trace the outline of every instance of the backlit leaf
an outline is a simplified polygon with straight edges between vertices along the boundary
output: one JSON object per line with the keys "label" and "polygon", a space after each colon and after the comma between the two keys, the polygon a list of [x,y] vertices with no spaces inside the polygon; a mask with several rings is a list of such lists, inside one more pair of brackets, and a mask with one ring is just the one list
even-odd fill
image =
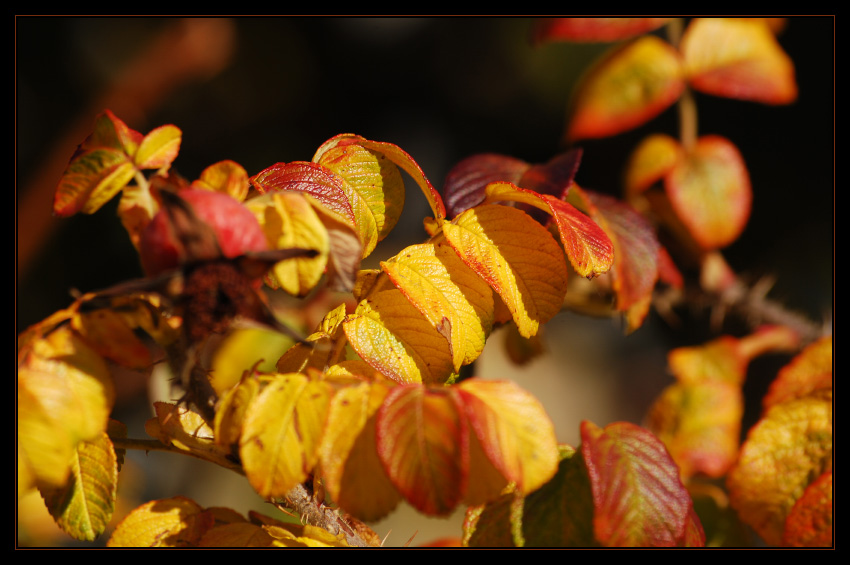
{"label": "backlit leaf", "polygon": [[738,463],[728,475],[727,484],[732,505],[738,512],[742,520],[752,527],[768,545],[781,545],[786,520],[794,505],[814,478],[832,469],[832,405],[831,390],[787,401],[769,408],[762,419],[751,429],[742,448]]}
{"label": "backlit leaf", "polygon": [[97,116],[92,134],[83,142],[81,149],[111,148],[120,150],[129,156],[134,156],[144,137],[141,133],[130,128],[108,109]]}
{"label": "backlit leaf", "polygon": [[92,541],[104,532],[112,516],[117,492],[118,471],[115,451],[107,435],[103,433],[96,439],[79,443],[72,458],[69,480],[62,488],[53,488],[41,489],[46,505],[59,526],[72,537],[79,540]]}
{"label": "backlit leaf", "polygon": [[214,514],[206,510],[190,499],[183,497],[176,497],[167,499],[151,501],[135,509],[119,523],[107,544],[108,547],[178,547],[195,546],[207,531],[214,527]]}
{"label": "backlit leaf", "polygon": [[294,343],[291,337],[277,331],[264,327],[255,326],[241,327],[235,324],[216,346],[209,367],[209,381],[216,393],[220,395],[238,383],[245,372],[254,369],[260,372],[274,372],[279,357]]}
{"label": "backlit leaf", "polygon": [[683,152],[681,146],[677,140],[667,134],[653,134],[642,140],[632,153],[626,168],[625,183],[625,191],[628,196],[633,196],[647,189],[655,183],[660,181],[672,170],[682,157]]}
{"label": "backlit leaf", "polygon": [[586,463],[594,500],[594,530],[596,539],[603,545],[611,547],[658,546],[676,546],[685,535],[692,504],[690,497],[680,480],[678,470],[661,442],[647,430],[626,422],[611,424],[602,429],[587,421],[581,424],[581,451]]}
{"label": "backlit leaf", "polygon": [[833,531],[833,484],[832,471],[824,473],[808,486],[803,494],[797,501],[791,510],[786,521],[782,542],[784,546],[807,547],[832,547],[834,542]]}
{"label": "backlit leaf", "polygon": [[677,100],[684,87],[681,64],[678,53],[672,46],[655,36],[647,35],[612,50],[593,66],[581,82],[573,98],[567,137],[571,140],[612,136],[639,126],[655,117]]}
{"label": "backlit leaf", "polygon": [[577,210],[574,206],[550,194],[541,194],[506,183],[493,183],[486,188],[487,202],[503,200],[519,202],[533,206],[550,214],[558,231],[561,241],[574,269],[581,275],[589,278],[607,272],[612,265],[614,252],[613,245],[607,234],[591,218]]}
{"label": "backlit leaf", "polygon": [[521,334],[526,338],[536,334],[540,325],[545,323],[560,311],[567,285],[567,270],[562,251],[547,230],[523,212],[511,207],[496,205],[484,205],[467,210],[443,227],[444,236],[463,261],[495,290],[508,308]]}
{"label": "backlit leaf", "polygon": [[198,542],[199,547],[242,548],[247,547],[271,547],[275,545],[276,538],[269,534],[264,527],[246,522],[232,523],[215,527],[207,531]]}
{"label": "backlit leaf", "polygon": [[444,383],[452,373],[453,365],[449,342],[408,300],[400,291],[393,289],[379,292],[359,304],[354,314],[344,324],[344,331],[351,345],[361,358],[383,374],[400,383]]}
{"label": "backlit leaf", "polygon": [[121,315],[108,308],[101,308],[96,310],[87,312],[77,312],[72,321],[72,326],[85,339],[87,343],[95,348],[100,355],[125,367],[132,368],[141,368],[150,367],[152,363],[150,351],[146,345],[139,339]]}
{"label": "backlit leaf", "polygon": [[[553,424],[538,400],[512,382],[469,379],[457,384],[457,390],[472,429],[480,442],[486,456],[508,481],[513,482],[520,493],[527,494],[535,490],[551,479],[557,469],[558,459],[557,441]],[[492,496],[499,494],[497,489]],[[477,476],[472,480],[481,480]]]}
{"label": "backlit leaf", "polygon": [[272,249],[302,248],[316,250],[318,254],[312,257],[298,257],[276,263],[267,275],[265,281],[273,288],[281,288],[288,293],[297,296],[304,296],[316,286],[324,271],[330,247],[328,233],[310,202],[301,193],[281,191],[263,195],[246,202],[246,206],[254,213]]}
{"label": "backlit leaf", "polygon": [[719,96],[748,100],[770,104],[788,104],[797,98],[797,87],[793,62],[782,49],[768,25],[759,18],[695,18],[683,34],[681,49],[689,82],[697,90]]}
{"label": "backlit leaf", "polygon": [[366,203],[366,212],[374,217],[377,233],[377,241],[384,239],[397,223],[403,207],[405,195],[404,184],[399,171],[395,164],[381,153],[367,149],[358,144],[341,144],[322,152],[317,162],[325,166],[344,179],[352,189],[360,195]]}
{"label": "backlit leaf", "polygon": [[679,161],[665,180],[666,193],[676,214],[702,248],[708,250],[724,247],[736,240],[743,230],[749,218],[752,200],[752,192],[748,171],[739,151],[730,141],[720,136],[701,136],[692,152]]}
{"label": "backlit leaf", "polygon": [[265,388],[250,406],[245,417],[240,444],[240,456],[249,481],[254,489],[264,498],[281,497],[298,484],[307,479],[318,459],[318,447],[322,434],[331,395],[330,387],[324,381],[314,381],[300,374],[277,375]]}
{"label": "backlit leaf", "polygon": [[459,409],[456,397],[451,388],[429,388],[422,385],[406,385],[393,388],[386,397],[377,415],[377,450],[387,474],[407,501],[423,514],[441,516],[448,515],[462,500],[468,478],[468,434],[466,419]]}
{"label": "backlit leaf", "polygon": [[230,160],[224,160],[209,166],[203,170],[198,180],[192,183],[192,187],[199,187],[228,194],[241,202],[245,201],[250,186],[247,171],[239,164]]}
{"label": "backlit leaf", "polygon": [[377,453],[376,440],[376,415],[389,390],[386,385],[372,382],[342,389],[334,396],[329,409],[327,428],[320,447],[320,453],[323,483],[330,497],[347,512],[361,519],[369,521],[381,519],[397,506],[402,497],[387,476]]}
{"label": "backlit leaf", "polygon": [[597,17],[563,17],[561,18],[540,18],[536,20],[533,30],[533,38],[536,43],[551,41],[594,42],[609,42],[627,39],[653,30],[665,24],[671,18],[648,18],[626,17],[607,18]]}
{"label": "backlit leaf", "polygon": [[165,125],[154,129],[143,138],[134,156],[134,164],[141,169],[157,169],[168,168],[179,153],[182,136],[181,130],[174,125]]}
{"label": "backlit leaf", "polygon": [[69,216],[81,211],[88,214],[94,213],[124,187],[133,177],[136,170],[133,164],[122,150],[106,148],[99,148],[79,154],[68,165],[57,188],[54,200],[54,213],[60,216]]}
{"label": "backlit leaf", "polygon": [[218,393],[222,396],[216,408],[214,424],[214,431],[215,441],[218,445],[225,446],[238,444],[247,410],[260,391],[260,380],[255,374],[246,374],[237,385],[227,391]]}
{"label": "backlit leaf", "polygon": [[451,344],[454,370],[459,370],[461,366],[472,362],[480,355],[493,324],[493,306],[492,293],[488,285],[461,261],[451,247],[442,242],[410,246],[381,265],[395,285],[410,301]]}

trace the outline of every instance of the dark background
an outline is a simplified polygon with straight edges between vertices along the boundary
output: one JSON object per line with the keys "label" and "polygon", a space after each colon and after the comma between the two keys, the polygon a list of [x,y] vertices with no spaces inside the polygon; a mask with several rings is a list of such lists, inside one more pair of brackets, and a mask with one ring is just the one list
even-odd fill
{"label": "dark background", "polygon": [[[324,140],[344,132],[398,145],[414,157],[438,190],[451,166],[468,155],[483,152],[505,153],[531,162],[544,162],[561,151],[567,101],[580,72],[609,45],[531,44],[529,18],[245,18],[201,22],[195,63],[180,67],[181,49],[172,46],[159,53],[154,46],[183,24],[171,18],[100,18],[16,17],[16,328],[18,332],[71,302],[69,290],[91,291],[142,275],[136,256],[114,211],[118,198],[92,216],[50,218],[53,191],[76,145],[89,133],[95,115],[107,107],[141,133],[170,122],[183,130],[183,143],[174,167],[187,178],[195,179],[204,167],[223,159],[234,159],[252,175],[278,161],[309,160]],[[745,233],[725,253],[732,267],[747,276],[777,275],[772,296],[817,321],[831,324],[834,271],[835,117],[835,20],[831,17],[791,17],[778,39],[795,64],[800,98],[792,105],[775,107],[696,94],[700,134],[721,134],[737,144],[749,168],[754,192],[753,213]],[[601,337],[578,354],[613,358],[622,364],[608,367],[623,398],[612,409],[619,419],[637,419],[668,379],[663,365],[669,347],[698,344],[713,336],[704,317],[684,328],[669,328],[652,315],[642,329],[626,339],[617,325],[564,313],[555,320],[547,341],[557,360],[589,334]],[[674,108],[640,128],[611,138],[580,143],[585,153],[576,181],[585,187],[618,196],[627,155],[646,134],[658,131],[677,135],[676,113]],[[404,217],[392,235],[372,256],[381,259],[425,237],[421,219],[430,213],[420,191],[406,176],[408,189]],[[749,381],[761,391],[788,357],[755,361]],[[562,415],[574,431],[584,416],[570,413]],[[591,375],[570,390],[589,388],[599,379]],[[162,78],[172,66],[175,79]]]}

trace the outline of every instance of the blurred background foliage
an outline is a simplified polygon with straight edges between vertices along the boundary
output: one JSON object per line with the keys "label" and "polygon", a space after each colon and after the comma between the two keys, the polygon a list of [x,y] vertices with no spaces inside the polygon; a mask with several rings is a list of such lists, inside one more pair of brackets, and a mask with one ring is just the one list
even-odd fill
{"label": "blurred background foliage", "polygon": [[[51,218],[52,193],[75,148],[90,132],[95,115],[107,107],[141,133],[170,122],[183,130],[183,142],[174,169],[191,180],[216,160],[235,159],[252,175],[274,163],[311,159],[319,144],[341,132],[396,144],[413,156],[438,190],[452,165],[473,153],[500,152],[531,162],[544,162],[565,148],[562,143],[568,98],[581,73],[608,44],[554,44],[532,47],[528,18],[351,18],[283,17],[184,20],[171,18],[17,17],[15,21],[16,249],[16,332],[69,305],[69,290],[91,291],[142,275],[137,257],[114,211],[118,199],[91,217]],[[791,17],[778,39],[795,64],[800,94],[794,105],[773,107],[696,94],[700,134],[722,134],[738,145],[749,168],[754,192],[753,215],[742,237],[724,252],[731,266],[752,280],[768,274],[777,277],[771,296],[817,321],[831,324],[834,270],[835,19],[828,17]],[[666,353],[672,347],[697,344],[714,337],[704,312],[673,328],[652,314],[642,329],[625,339],[617,323],[563,313],[549,324],[544,343],[550,354],[521,369],[510,365],[498,345],[490,345],[475,369],[485,377],[514,379],[543,401],[556,424],[561,441],[576,444],[582,418],[603,425],[615,420],[641,421],[644,411],[668,380]],[[622,171],[630,151],[650,132],[678,133],[675,107],[644,126],[612,138],[583,142],[584,157],[576,179],[581,186],[619,196]],[[135,459],[147,468],[143,486],[128,487],[141,499],[187,494],[205,505],[237,505],[251,492],[202,484],[177,472],[192,466],[152,454]],[[410,180],[401,223],[373,254],[375,262],[425,238],[421,220],[429,213],[424,197]],[[458,516],[450,521],[376,528],[381,536],[393,529],[389,545],[401,545],[418,529],[414,545],[445,535],[460,536]],[[788,356],[759,358],[751,365],[747,383],[756,402]],[[129,400],[117,410],[138,410],[142,422],[149,407],[142,393],[139,408]],[[207,500],[195,495],[200,486],[212,494]]]}

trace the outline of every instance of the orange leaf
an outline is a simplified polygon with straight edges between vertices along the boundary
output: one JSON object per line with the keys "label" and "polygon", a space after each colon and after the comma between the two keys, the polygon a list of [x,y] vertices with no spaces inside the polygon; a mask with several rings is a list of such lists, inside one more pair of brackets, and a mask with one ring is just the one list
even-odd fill
{"label": "orange leaf", "polygon": [[239,164],[230,160],[224,160],[209,166],[202,171],[199,179],[192,184],[193,187],[198,187],[226,193],[243,203],[249,191],[249,182],[248,175],[244,168]]}
{"label": "orange leaf", "polygon": [[154,129],[143,138],[136,152],[133,156],[135,165],[141,169],[167,169],[178,155],[182,138],[182,131],[174,125],[165,125]]}
{"label": "orange leaf", "polygon": [[763,20],[756,18],[725,19],[721,18],[697,18],[692,21],[683,35],[681,47],[688,80],[695,89],[718,96],[748,100],[770,104],[789,104],[797,98],[797,87],[793,63],[776,40],[773,33]]}
{"label": "orange leaf", "polygon": [[655,183],[660,181],[672,170],[682,157],[682,148],[678,141],[672,137],[665,134],[653,134],[641,141],[637,148],[632,153],[626,168],[625,181],[626,196],[631,197],[647,189]]}
{"label": "orange leaf", "polygon": [[762,419],[751,429],[744,444],[737,464],[727,476],[727,485],[731,502],[742,520],[753,528],[768,545],[781,545],[787,516],[813,479],[832,468],[832,400],[830,391],[787,401],[769,408]]}
{"label": "orange leaf", "polygon": [[828,336],[821,339],[807,347],[786,366],[781,369],[777,377],[771,384],[767,393],[763,399],[763,406],[764,410],[793,398],[799,398],[805,396],[818,389],[832,388],[833,367],[832,337]]}
{"label": "orange leaf", "polygon": [[574,96],[567,136],[570,141],[611,136],[630,130],[654,118],[678,99],[684,87],[681,64],[678,53],[672,46],[657,37],[648,35],[613,49],[594,65],[580,83]]}
{"label": "orange leaf", "polygon": [[676,214],[702,248],[708,250],[724,247],[737,239],[745,227],[750,215],[752,196],[749,174],[739,151],[730,141],[720,136],[711,135],[701,137],[691,153],[679,162],[665,179],[666,193]]}
{"label": "orange leaf", "polygon": [[206,532],[214,526],[215,520],[213,513],[206,510],[190,499],[183,497],[174,497],[168,499],[151,501],[135,509],[119,523],[108,542],[107,547],[176,547],[195,546]]}
{"label": "orange leaf", "polygon": [[675,546],[683,541],[691,518],[692,500],[679,478],[678,469],[661,442],[647,430],[626,422],[614,423],[602,429],[585,420],[581,426],[581,451],[588,469],[595,507],[593,523],[596,540],[608,547],[657,546]]}
{"label": "orange leaf", "polygon": [[559,312],[566,292],[567,270],[563,252],[547,230],[523,212],[514,208],[498,205],[483,205],[465,211],[451,222],[443,225],[443,234],[464,262],[483,278],[500,296],[509,310],[522,336],[529,337],[536,334],[540,325],[545,323]]}
{"label": "orange leaf", "polygon": [[459,407],[456,394],[449,388],[427,388],[421,385],[406,385],[396,387],[389,392],[377,415],[377,450],[387,474],[407,501],[422,513],[430,515],[448,515],[462,500],[468,479],[469,459],[467,421]]}
{"label": "orange leaf", "polygon": [[829,471],[823,474],[810,485],[806,489],[802,496],[797,501],[791,510],[786,521],[782,542],[784,546],[807,547],[833,547],[833,473]]}
{"label": "orange leaf", "polygon": [[134,156],[144,137],[141,133],[130,128],[108,109],[96,117],[94,131],[81,145],[81,149],[87,150],[101,148],[108,148],[120,150],[129,156]]}
{"label": "orange leaf", "polygon": [[548,41],[597,42],[609,42],[627,39],[653,30],[665,24],[671,18],[631,18],[627,17],[611,18],[577,17],[565,17],[561,18],[541,18],[536,20],[533,30],[533,39],[536,44]]}
{"label": "orange leaf", "polygon": [[485,197],[485,187],[489,184],[495,182],[509,182],[517,184],[525,171],[530,167],[530,163],[505,155],[484,153],[470,156],[456,164],[447,174],[443,189],[443,195],[447,209],[448,216],[453,218],[462,212],[481,203]]}
{"label": "orange leaf", "polygon": [[54,212],[61,216],[69,216],[81,211],[90,214],[96,211],[123,188],[135,175],[135,167],[123,150],[107,148],[98,148],[78,155],[70,162],[62,177],[54,198]]}

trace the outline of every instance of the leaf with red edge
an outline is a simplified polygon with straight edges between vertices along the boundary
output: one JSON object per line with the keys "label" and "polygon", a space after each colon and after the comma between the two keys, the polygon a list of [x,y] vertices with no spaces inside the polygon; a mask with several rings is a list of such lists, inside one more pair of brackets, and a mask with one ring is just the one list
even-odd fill
{"label": "leaf with red edge", "polygon": [[809,345],[787,365],[781,369],[777,377],[771,384],[763,400],[763,407],[766,411],[772,406],[794,398],[799,398],[821,389],[832,388],[833,368],[832,336],[827,336]]}
{"label": "leaf with red edge", "polygon": [[629,205],[606,195],[582,189],[574,184],[571,189],[569,201],[588,214],[605,232],[613,242],[614,250],[614,262],[611,271],[613,278],[612,286],[617,298],[616,309],[625,313],[629,331],[639,328],[648,312],[654,286],[658,278],[658,259],[660,246],[654,231],[648,221]]}
{"label": "leaf with red edge", "polygon": [[462,212],[481,203],[485,197],[485,187],[489,184],[495,182],[510,182],[517,184],[525,171],[530,167],[530,163],[505,155],[485,153],[473,155],[464,159],[455,165],[449,172],[445,180],[443,188],[443,194],[448,216],[453,218]]}
{"label": "leaf with red edge", "polygon": [[135,165],[141,169],[167,169],[178,155],[182,138],[182,131],[174,125],[165,125],[154,129],[143,138],[136,152],[133,156]]}
{"label": "leaf with red edge", "polygon": [[88,214],[94,213],[125,186],[132,179],[136,172],[133,163],[123,150],[107,148],[97,148],[80,154],[72,160],[63,174],[54,199],[54,213],[60,216],[69,216],[81,211]]}
{"label": "leaf with red edge", "polygon": [[461,501],[468,481],[469,458],[467,421],[458,405],[457,394],[450,388],[431,388],[420,385],[397,386],[389,392],[377,415],[377,451],[387,474],[407,501],[425,515],[447,516]]}
{"label": "leaf with red edge", "polygon": [[544,164],[532,165],[524,172],[519,181],[515,183],[523,188],[531,190],[540,194],[550,195],[559,199],[563,199],[572,183],[578,170],[583,152],[579,147],[557,155]]}
{"label": "leaf with red edge", "polygon": [[610,42],[627,39],[655,30],[668,22],[671,18],[647,18],[625,17],[612,18],[586,17],[564,17],[562,18],[541,18],[536,20],[532,32],[532,36],[535,43],[554,41],[589,42]]}
{"label": "leaf with red edge", "polygon": [[709,94],[770,104],[787,104],[796,100],[798,92],[793,63],[777,41],[771,29],[761,18],[697,18],[692,21],[683,35],[681,47],[688,80],[693,88]]}
{"label": "leaf with red edge", "polygon": [[198,180],[192,183],[192,187],[224,192],[243,203],[246,199],[250,186],[247,172],[240,164],[230,160],[224,160],[209,166],[203,170]]}
{"label": "leaf with red edge", "polygon": [[562,244],[575,270],[582,276],[590,278],[607,272],[613,263],[614,249],[611,240],[601,227],[590,218],[568,203],[548,194],[542,194],[507,183],[494,183],[487,186],[485,203],[507,200],[527,204],[550,214],[558,231]]}
{"label": "leaf with red edge", "polygon": [[745,227],[751,211],[752,192],[748,170],[738,149],[728,139],[715,135],[701,136],[692,152],[679,161],[665,179],[665,189],[671,204],[679,219],[687,228],[692,236],[703,249],[710,250],[726,246],[737,239]]}
{"label": "leaf with red edge", "polygon": [[625,190],[627,197],[631,197],[644,191],[657,182],[661,181],[675,166],[681,160],[683,153],[680,143],[674,138],[665,134],[653,134],[642,140],[632,153],[626,168],[625,181]]}
{"label": "leaf with red edge", "polygon": [[629,130],[641,125],[660,114],[678,99],[684,88],[681,64],[678,53],[671,45],[654,36],[644,36],[610,51],[593,66],[581,82],[573,98],[567,137],[569,141],[612,136]]}
{"label": "leaf with red edge", "polygon": [[833,545],[833,475],[832,470],[824,473],[811,484],[807,488],[791,510],[786,520],[782,541],[783,546],[806,547],[829,547]]}
{"label": "leaf with red edge", "polygon": [[626,422],[613,423],[603,429],[585,420],[581,426],[581,452],[586,463],[594,500],[594,530],[596,539],[603,545],[611,547],[636,546],[676,546],[684,540],[692,517],[691,511],[693,506],[690,496],[680,480],[678,469],[661,442],[647,430]]}
{"label": "leaf with red edge", "polygon": [[129,156],[134,156],[144,137],[141,133],[130,128],[111,111],[107,109],[96,117],[94,130],[81,146],[82,150],[102,148],[108,148],[120,150]]}

